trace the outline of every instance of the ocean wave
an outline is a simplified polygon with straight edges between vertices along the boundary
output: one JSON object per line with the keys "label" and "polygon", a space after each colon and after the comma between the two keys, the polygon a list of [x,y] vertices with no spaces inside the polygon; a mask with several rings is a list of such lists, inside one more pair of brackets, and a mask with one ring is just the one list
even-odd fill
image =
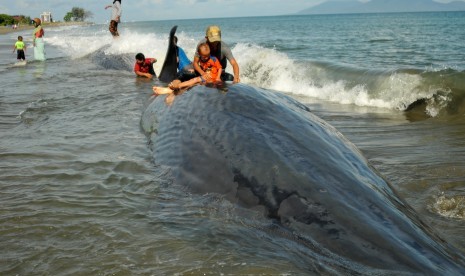
{"label": "ocean wave", "polygon": [[356,68],[346,65],[319,62],[297,61],[290,59],[287,55],[276,50],[249,44],[237,44],[234,49],[238,53],[238,59],[241,66],[242,78],[244,82],[258,86],[297,95],[306,96],[343,104],[351,104],[359,106],[385,108],[403,111],[408,111],[419,106],[418,102],[426,103],[422,110],[427,116],[434,117],[440,114],[445,110],[449,111],[463,105],[460,99],[465,88],[463,72],[459,72],[452,69],[447,69],[438,71],[411,69],[385,70],[377,70],[362,68]]}
{"label": "ocean wave", "polygon": [[[392,109],[401,111],[422,113],[426,117],[446,116],[452,114],[463,114],[465,110],[463,99],[465,95],[465,73],[447,67],[439,69],[427,68],[420,70],[416,68],[408,69],[384,70],[368,68],[356,68],[350,65],[318,61],[296,60],[289,57],[285,52],[274,47],[268,48],[250,43],[240,43],[233,45],[232,50],[240,66],[241,78],[244,83],[301,96],[305,96],[342,104]],[[73,59],[92,56],[96,61],[119,58],[121,62],[114,66],[110,64],[110,69],[132,70],[133,55],[138,52],[142,52],[148,57],[155,57],[158,61],[154,66],[155,72],[159,73],[165,57],[167,45],[167,34],[153,33],[143,33],[128,28],[123,36],[115,40],[107,35],[106,26],[90,26],[91,30],[75,29],[71,32],[53,32],[47,38],[47,43],[62,50]],[[193,56],[198,40],[186,33],[180,32],[178,36],[181,45],[189,56]],[[233,69],[229,65],[225,70],[231,73]]]}

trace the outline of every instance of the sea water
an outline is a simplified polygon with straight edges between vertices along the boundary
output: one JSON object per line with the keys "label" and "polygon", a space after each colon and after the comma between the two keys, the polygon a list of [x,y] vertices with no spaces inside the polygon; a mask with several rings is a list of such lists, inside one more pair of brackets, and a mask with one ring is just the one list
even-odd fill
{"label": "sea water", "polygon": [[[312,112],[334,126],[361,150],[368,160],[393,186],[398,193],[441,238],[465,253],[465,93],[464,12],[410,13],[257,17],[139,22],[120,23],[120,39],[113,40],[105,25],[46,28],[45,43],[47,58],[45,62],[33,61],[32,38],[28,32],[0,35],[0,248],[0,274],[11,275],[45,274],[58,275],[284,274],[302,274],[318,270],[316,263],[292,240],[243,225],[244,218],[267,224],[266,218],[244,211],[216,194],[194,195],[171,187],[169,172],[159,168],[152,158],[147,138],[140,128],[141,115],[151,98],[153,85],[164,85],[156,80],[136,78],[132,71],[135,54],[139,52],[158,59],[154,70],[159,73],[165,57],[169,29],[177,24],[179,43],[192,58],[198,41],[203,38],[206,26],[216,24],[221,27],[223,40],[230,45],[240,67],[242,82],[291,96],[308,106]],[[25,52],[28,63],[25,67],[15,67],[15,54],[10,53],[17,36],[22,34],[29,49]],[[232,72],[230,64],[225,71]]]}

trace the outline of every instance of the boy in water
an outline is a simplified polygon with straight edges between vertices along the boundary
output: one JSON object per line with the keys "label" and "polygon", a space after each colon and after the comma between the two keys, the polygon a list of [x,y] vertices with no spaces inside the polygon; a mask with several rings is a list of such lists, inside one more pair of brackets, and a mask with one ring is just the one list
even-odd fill
{"label": "boy in water", "polygon": [[149,78],[151,78],[156,75],[153,68],[153,64],[157,61],[156,58],[145,58],[145,56],[141,53],[139,53],[135,56],[136,62],[134,66],[134,71],[138,77],[139,76]]}
{"label": "boy in water", "polygon": [[17,53],[17,58],[18,62],[21,61],[25,61],[25,54],[26,46],[23,41],[23,37],[22,36],[18,36],[18,40],[15,44],[13,51],[13,53],[16,49]]}
{"label": "boy in water", "polygon": [[168,87],[160,87],[154,86],[153,88],[154,94],[158,95],[163,94],[168,94],[180,89],[187,88],[191,87],[198,84],[221,83],[221,78],[222,68],[220,63],[218,59],[210,55],[210,49],[207,43],[202,43],[198,46],[199,60],[198,64],[205,73],[203,76],[196,77],[187,81],[181,82],[178,80],[171,82]]}

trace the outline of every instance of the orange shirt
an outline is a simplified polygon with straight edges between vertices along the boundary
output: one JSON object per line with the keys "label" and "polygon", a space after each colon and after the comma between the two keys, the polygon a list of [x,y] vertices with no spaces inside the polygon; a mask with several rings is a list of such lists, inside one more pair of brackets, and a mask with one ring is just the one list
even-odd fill
{"label": "orange shirt", "polygon": [[205,72],[210,75],[210,77],[213,82],[217,80],[219,71],[223,68],[222,67],[219,61],[216,57],[210,56],[210,58],[206,61],[205,62],[200,59],[199,60],[199,65],[201,69]]}

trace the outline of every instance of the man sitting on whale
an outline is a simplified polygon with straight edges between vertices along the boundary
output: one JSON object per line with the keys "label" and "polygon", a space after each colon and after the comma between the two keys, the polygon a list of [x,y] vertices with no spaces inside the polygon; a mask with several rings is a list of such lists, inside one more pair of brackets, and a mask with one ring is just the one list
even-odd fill
{"label": "man sitting on whale", "polygon": [[182,82],[180,80],[176,80],[170,83],[168,87],[164,87],[154,86],[153,89],[154,94],[158,95],[161,94],[168,94],[178,90],[191,87],[197,84],[210,84],[221,83],[221,74],[223,70],[219,61],[216,57],[209,55],[211,54],[210,49],[207,43],[201,43],[198,47],[197,51],[200,53],[200,57],[198,63],[197,61],[197,66],[203,70],[204,74],[201,76]]}

